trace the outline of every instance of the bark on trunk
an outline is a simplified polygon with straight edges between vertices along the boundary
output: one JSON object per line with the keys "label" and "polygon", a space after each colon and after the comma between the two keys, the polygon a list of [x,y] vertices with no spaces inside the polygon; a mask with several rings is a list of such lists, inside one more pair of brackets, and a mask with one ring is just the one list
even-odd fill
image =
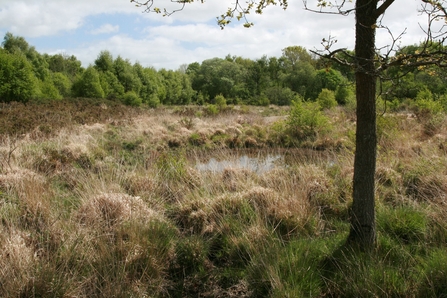
{"label": "bark on trunk", "polygon": [[375,183],[374,179],[376,163],[376,88],[377,78],[373,61],[375,54],[375,24],[376,20],[375,16],[377,8],[377,0],[357,0],[356,5],[356,37],[355,54],[357,59],[356,80],[357,119],[356,134],[356,148],[354,164],[353,195],[353,202],[350,221],[351,227],[348,243],[353,244],[363,250],[369,250],[374,247],[376,234],[375,227]]}

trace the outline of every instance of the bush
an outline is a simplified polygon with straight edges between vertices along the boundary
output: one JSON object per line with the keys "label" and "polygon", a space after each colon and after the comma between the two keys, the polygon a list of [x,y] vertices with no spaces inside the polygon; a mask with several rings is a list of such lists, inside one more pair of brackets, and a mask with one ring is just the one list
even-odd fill
{"label": "bush", "polygon": [[299,99],[292,102],[292,104],[288,120],[287,125],[289,132],[292,136],[296,137],[300,140],[303,140],[315,138],[319,133],[325,132],[330,129],[328,118],[322,114],[320,105],[316,102],[304,102],[300,99]]}
{"label": "bush", "polygon": [[212,116],[217,115],[219,112],[218,107],[216,105],[210,104],[206,106],[206,110],[205,110],[207,115]]}
{"label": "bush", "polygon": [[123,95],[123,101],[126,105],[133,106],[139,106],[142,104],[142,100],[134,91],[130,91]]}
{"label": "bush", "polygon": [[225,98],[222,94],[217,95],[214,99],[214,101],[216,105],[220,110],[224,109],[227,105],[227,102]]}
{"label": "bush", "polygon": [[337,102],[335,98],[335,93],[332,91],[328,89],[324,88],[320,93],[318,96],[317,101],[319,105],[320,105],[322,109],[331,109],[337,106]]}
{"label": "bush", "polygon": [[335,92],[335,98],[338,104],[343,105],[347,104],[350,100],[352,100],[353,95],[352,88],[351,88],[345,84],[338,86]]}

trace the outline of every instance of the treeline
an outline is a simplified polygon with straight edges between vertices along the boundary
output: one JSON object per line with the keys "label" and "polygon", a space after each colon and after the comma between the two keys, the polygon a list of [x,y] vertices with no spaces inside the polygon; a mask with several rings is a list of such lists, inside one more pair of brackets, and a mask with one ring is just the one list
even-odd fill
{"label": "treeline", "polygon": [[[353,100],[354,88],[354,73],[352,69],[334,64],[330,65],[299,46],[293,46],[283,49],[281,57],[264,57],[254,60],[229,55],[224,58],[215,58],[182,66],[177,70],[155,69],[151,67],[144,67],[139,63],[133,63],[119,56],[114,58],[108,50],[101,51],[92,65],[84,68],[76,57],[62,54],[51,55],[39,53],[22,38],[7,32],[0,48],[0,102],[26,102],[30,100],[58,100],[64,98],[103,98],[120,101],[127,105],[138,106],[144,104],[153,107],[160,105],[209,104],[240,104],[263,105],[273,104],[280,105],[288,105],[298,96],[307,100],[314,100],[322,96],[327,100],[345,104]],[[386,72],[396,80],[386,81],[382,86],[382,97],[387,100],[401,102],[408,98],[413,99],[419,96],[438,98],[446,93],[447,73],[442,69],[419,68],[411,70],[399,69],[391,69]],[[409,46],[402,49],[402,53],[406,52],[417,51],[417,46]]]}

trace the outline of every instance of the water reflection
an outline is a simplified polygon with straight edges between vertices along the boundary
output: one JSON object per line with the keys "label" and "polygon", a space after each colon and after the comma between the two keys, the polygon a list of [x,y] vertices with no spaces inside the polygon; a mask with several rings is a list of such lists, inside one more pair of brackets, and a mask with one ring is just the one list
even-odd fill
{"label": "water reflection", "polygon": [[191,161],[195,164],[195,168],[200,171],[222,172],[227,168],[246,169],[261,174],[276,168],[281,168],[308,163],[327,166],[336,163],[336,156],[334,152],[322,151],[317,151],[309,149],[295,149],[269,150],[271,151],[262,150],[222,150],[210,152],[190,152],[189,157]]}
{"label": "water reflection", "polygon": [[266,154],[268,155],[251,157],[247,155],[236,156],[232,159],[228,159],[218,160],[215,158],[211,158],[206,162],[202,163],[200,162],[195,165],[196,169],[200,171],[204,171],[221,172],[227,168],[237,168],[246,169],[254,172],[260,174],[271,170],[278,166],[282,166],[282,156],[278,154],[276,155]]}

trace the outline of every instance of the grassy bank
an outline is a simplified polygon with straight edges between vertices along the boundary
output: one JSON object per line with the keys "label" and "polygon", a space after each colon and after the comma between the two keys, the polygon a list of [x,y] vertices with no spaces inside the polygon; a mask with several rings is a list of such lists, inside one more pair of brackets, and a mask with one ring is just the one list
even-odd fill
{"label": "grassy bank", "polygon": [[[377,247],[370,256],[342,248],[349,229],[348,219],[351,191],[355,121],[352,109],[339,108],[322,112],[328,119],[320,129],[308,130],[290,126],[287,121],[288,110],[275,107],[230,107],[217,111],[208,107],[181,107],[150,110],[124,108],[109,102],[98,104],[81,101],[32,106],[6,105],[0,107],[1,120],[6,128],[2,131],[0,149],[0,296],[5,297],[386,297],[439,297],[447,292],[446,198],[447,182],[447,142],[445,115],[406,110],[378,116],[379,147],[377,171]],[[213,156],[228,160],[246,150],[279,154],[286,164],[261,172],[235,166],[215,171],[199,171],[194,165]]]}

